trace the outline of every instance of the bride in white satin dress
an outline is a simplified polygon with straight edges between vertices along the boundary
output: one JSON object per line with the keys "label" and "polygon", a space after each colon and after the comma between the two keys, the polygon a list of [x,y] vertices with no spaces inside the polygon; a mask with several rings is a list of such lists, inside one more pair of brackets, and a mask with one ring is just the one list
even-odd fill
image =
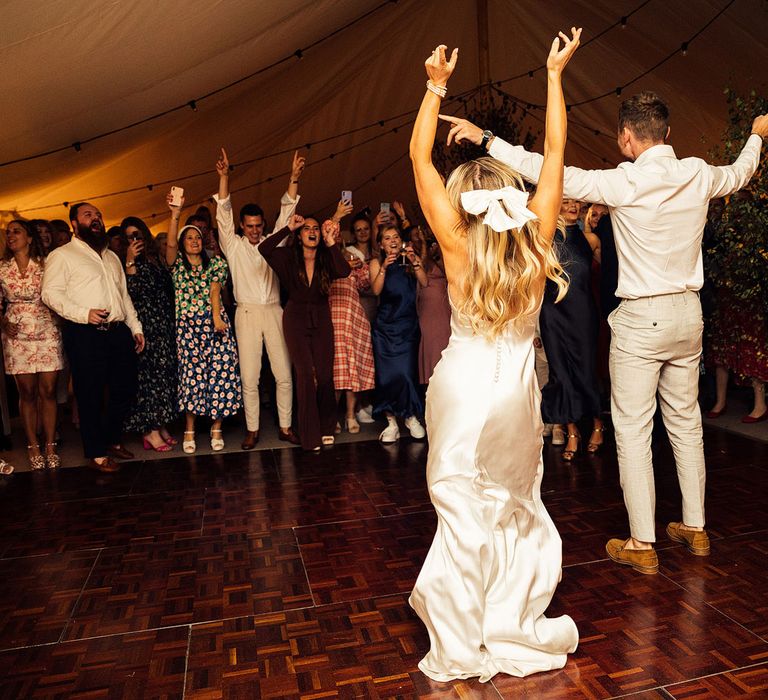
{"label": "bride in white satin dress", "polygon": [[[533,338],[546,278],[556,281],[563,296],[567,287],[552,247],[561,202],[566,121],[560,74],[579,44],[580,30],[572,29],[572,38],[562,33],[554,40],[547,62],[548,88],[544,163],[537,192],[528,205],[520,176],[503,164],[486,157],[458,166],[444,185],[431,160],[442,90],[457,64],[457,49],[447,62],[444,45],[437,48],[425,63],[430,80],[414,128],[410,149],[420,205],[441,246],[452,305],[452,337],[429,383],[426,415],[429,440],[427,475],[430,496],[438,516],[437,532],[409,601],[428,629],[431,648],[418,667],[437,682],[478,676],[484,682],[499,672],[520,676],[563,667],[578,643],[578,632],[571,617],[546,618],[545,614],[561,576],[561,540],[541,500],[542,458],[542,428],[539,392],[535,378]],[[488,137],[464,120],[442,117],[453,124],[447,142],[465,140],[487,146]]]}

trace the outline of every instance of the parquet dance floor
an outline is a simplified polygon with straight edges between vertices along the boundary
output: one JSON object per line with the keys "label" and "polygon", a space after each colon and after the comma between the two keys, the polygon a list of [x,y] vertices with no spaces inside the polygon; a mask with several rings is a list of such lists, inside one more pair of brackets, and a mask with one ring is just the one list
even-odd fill
{"label": "parquet dance floor", "polygon": [[679,495],[668,446],[656,448],[658,547],[662,573],[647,577],[605,560],[606,538],[628,534],[613,447],[594,457],[563,463],[556,448],[545,447],[544,500],[563,538],[564,576],[549,612],[571,614],[579,627],[580,647],[563,670],[520,679],[499,675],[488,685],[472,681],[438,685],[420,674],[416,664],[429,646],[425,630],[406,602],[432,537],[436,523],[425,486],[426,445],[406,439],[391,447],[372,442],[342,445],[315,455],[294,448],[126,464],[120,474],[104,475],[81,468],[17,475],[0,483],[0,698],[23,698],[457,698],[711,698],[768,697],[768,444],[710,429],[706,432],[708,519],[713,554],[708,558],[693,557],[665,537],[665,522],[679,519]]}

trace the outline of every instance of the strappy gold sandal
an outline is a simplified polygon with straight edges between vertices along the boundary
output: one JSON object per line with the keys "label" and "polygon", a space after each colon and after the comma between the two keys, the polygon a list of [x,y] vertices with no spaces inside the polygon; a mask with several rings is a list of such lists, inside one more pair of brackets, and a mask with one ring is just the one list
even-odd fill
{"label": "strappy gold sandal", "polygon": [[577,443],[576,449],[572,450],[566,449],[563,450],[562,457],[563,460],[568,462],[572,461],[578,449],[580,438],[580,434],[567,433],[567,440],[569,440],[576,437]]}
{"label": "strappy gold sandal", "polygon": [[[597,443],[594,442],[590,439],[587,446],[587,452],[590,454],[594,454],[598,452],[604,443],[603,442]],[[605,431],[605,426],[592,428],[592,434],[597,433],[602,435]]]}

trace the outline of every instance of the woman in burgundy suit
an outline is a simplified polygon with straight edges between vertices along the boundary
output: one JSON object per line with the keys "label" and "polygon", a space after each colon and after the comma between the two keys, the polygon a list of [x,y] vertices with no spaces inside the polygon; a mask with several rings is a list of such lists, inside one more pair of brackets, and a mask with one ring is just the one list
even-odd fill
{"label": "woman in burgundy suit", "polygon": [[[259,243],[259,250],[276,273],[288,296],[283,318],[284,334],[295,373],[298,410],[298,428],[302,449],[319,450],[321,444],[333,445],[336,407],[333,377],[333,358],[334,352],[333,329],[328,299],[329,288],[333,280],[350,276],[351,270],[339,247],[335,245],[335,234],[338,224],[329,220],[322,225],[323,246],[321,242],[321,228],[317,220],[293,215],[287,226]],[[299,231],[292,244],[279,247],[292,231]]]}

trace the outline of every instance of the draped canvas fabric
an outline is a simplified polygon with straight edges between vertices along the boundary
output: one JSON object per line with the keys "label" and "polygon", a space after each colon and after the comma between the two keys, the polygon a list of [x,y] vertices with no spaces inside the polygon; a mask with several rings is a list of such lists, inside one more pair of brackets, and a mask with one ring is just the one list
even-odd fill
{"label": "draped canvas fabric", "polygon": [[[458,68],[448,87],[449,97],[479,84],[476,1],[401,0],[383,5],[381,0],[142,0],[6,0],[0,30],[0,84],[3,98],[0,163],[82,141],[82,148],[0,168],[0,209],[3,223],[17,211],[27,218],[67,218],[63,203],[89,199],[100,206],[109,225],[128,215],[144,216],[155,231],[165,228],[165,185],[149,189],[144,185],[169,180],[185,188],[189,207],[203,202],[216,189],[215,162],[220,146],[226,146],[231,162],[264,158],[234,170],[231,182],[235,207],[256,200],[273,219],[287,180],[291,154],[270,155],[345,132],[358,131],[303,150],[309,165],[301,183],[301,213],[331,214],[342,190],[352,190],[355,207],[400,199],[412,206],[416,201],[407,153],[411,115],[379,125],[379,121],[417,109],[425,87],[424,60],[437,43],[461,47]],[[567,162],[584,167],[604,167],[619,161],[614,135],[618,104],[626,95],[645,89],[656,90],[670,102],[673,145],[679,155],[705,155],[721,138],[726,121],[725,85],[768,94],[767,4],[758,0],[738,0],[691,44],[686,56],[679,54],[623,91],[572,109]],[[613,90],[644,72],[688,39],[729,2],[725,0],[651,0],[631,16],[625,28],[616,27],[577,53],[565,75],[566,100],[572,104]],[[542,65],[555,30],[582,25],[584,42],[641,5],[643,0],[489,0],[490,77],[495,82]],[[286,56],[288,60],[211,97],[141,125],[90,143],[86,139],[186,103],[250,74]],[[545,103],[545,72],[539,72],[501,85],[525,102]],[[292,55],[369,12],[367,17],[296,56]],[[97,196],[138,187],[142,190],[101,198]],[[543,124],[529,116],[535,131]]]}

